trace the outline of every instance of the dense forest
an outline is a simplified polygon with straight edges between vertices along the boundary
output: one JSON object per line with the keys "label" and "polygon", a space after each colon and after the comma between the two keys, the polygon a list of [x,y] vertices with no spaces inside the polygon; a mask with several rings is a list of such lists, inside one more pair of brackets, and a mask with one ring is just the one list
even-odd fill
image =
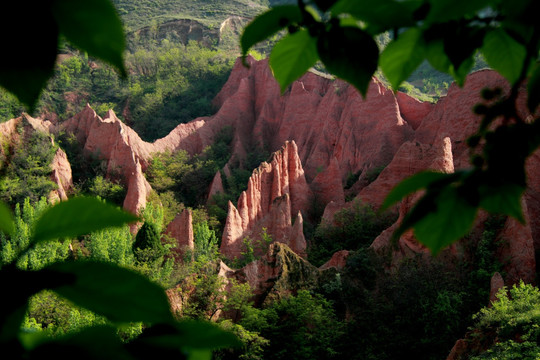
{"label": "dense forest", "polygon": [[[73,170],[74,186],[71,195],[92,195],[118,206],[122,205],[126,192],[125,184],[107,174],[100,159],[84,153],[73,134],[61,133],[54,137],[20,126],[17,131],[24,140],[25,147],[11,147],[4,143],[0,165],[0,198],[14,210],[16,229],[12,235],[0,234],[0,264],[8,264],[16,258],[19,269],[38,270],[57,261],[94,260],[116,264],[143,274],[165,289],[173,289],[184,300],[174,316],[180,319],[210,320],[236,335],[242,343],[241,348],[220,350],[214,353],[214,359],[394,359],[405,356],[417,359],[444,359],[457,340],[470,333],[478,351],[471,359],[533,359],[538,353],[540,291],[531,285],[520,284],[499,293],[499,302],[488,308],[491,276],[496,272],[503,273],[503,265],[494,259],[495,239],[505,220],[502,216],[490,216],[481,233],[471,233],[466,240],[473,246],[469,257],[456,261],[419,255],[405,260],[392,270],[391,258],[377,254],[369,247],[376,236],[395,221],[395,213],[378,214],[369,206],[361,203],[337,213],[333,224],[321,222],[322,211],[315,203],[304,225],[308,245],[307,260],[317,268],[327,262],[335,252],[344,249],[352,251],[343,270],[327,272],[310,286],[295,288],[290,294],[256,304],[249,284],[232,281],[226,288],[219,271],[221,261],[236,269],[261,258],[273,240],[267,234],[260,243],[245,239],[245,251],[241,259],[227,260],[218,252],[229,200],[235,202],[246,187],[251,172],[271,155],[266,149],[252,148],[243,163],[231,168],[229,177],[224,175],[224,192],[207,201],[206,192],[213,178],[230,160],[233,129],[224,127],[213,144],[194,157],[183,151],[156,154],[151,160],[145,175],[153,190],[142,216],[142,226],[134,235],[127,225],[59,241],[43,243],[19,256],[27,246],[37,218],[52,205],[47,198],[56,185],[50,181],[51,162],[58,147],[66,152]],[[61,48],[54,77],[41,96],[35,113],[54,122],[63,122],[79,112],[89,103],[101,117],[111,108],[146,141],[153,141],[166,135],[179,124],[215,113],[212,101],[229,76],[239,50],[217,37],[211,44],[200,41],[179,42],[176,38],[138,39],[135,34],[125,55],[129,78],[121,80],[112,68],[65,44]],[[269,7],[288,1],[126,1],[114,0],[129,33],[144,27],[155,27],[170,20],[187,18],[199,21],[211,31],[229,16],[252,17]],[[57,338],[91,326],[110,324],[108,319],[75,305],[51,291],[43,291],[31,298],[23,325],[26,332],[44,332]],[[444,95],[452,78],[442,76],[424,64],[402,88],[425,100],[434,101]],[[168,224],[185,208],[192,209],[194,250],[176,262],[174,243],[164,233]],[[0,121],[19,117],[24,108],[6,91],[0,89]],[[143,334],[146,324],[140,322],[119,325],[118,335],[125,344]],[[478,68],[485,65],[478,59]]]}

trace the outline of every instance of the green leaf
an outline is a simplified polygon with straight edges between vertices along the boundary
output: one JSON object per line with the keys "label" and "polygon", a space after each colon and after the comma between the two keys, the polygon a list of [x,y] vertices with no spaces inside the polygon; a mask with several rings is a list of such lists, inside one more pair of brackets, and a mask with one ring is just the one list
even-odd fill
{"label": "green leaf", "polygon": [[521,198],[524,192],[524,188],[520,186],[512,184],[504,184],[506,185],[496,186],[483,185],[479,187],[480,199],[480,207],[491,213],[508,215],[513,217],[522,223],[525,223],[525,221],[521,205]]}
{"label": "green leaf", "polygon": [[311,67],[315,64],[318,59],[316,45],[316,40],[310,36],[308,30],[300,30],[295,33],[287,36],[278,42],[274,47],[270,55],[269,64],[276,79],[279,82],[282,94],[286,90],[288,86],[302,75]]}
{"label": "green leaf", "polygon": [[368,23],[373,34],[377,34],[389,29],[412,26],[414,23],[414,12],[422,3],[421,1],[411,0],[406,1],[382,0],[341,0],[334,5],[331,9],[331,13],[337,18],[342,14],[349,14],[360,20]]}
{"label": "green leaf", "polygon": [[331,8],[337,1],[338,0],[314,0],[314,2],[317,6],[322,12],[325,12]]}
{"label": "green leaf", "polygon": [[190,350],[188,353],[188,360],[211,360],[212,358],[212,351],[210,350],[203,350],[197,349],[199,350]]}
{"label": "green leaf", "polygon": [[72,277],[49,273],[45,271],[25,271],[18,269],[14,263],[2,266],[0,273],[0,283],[5,294],[11,294],[2,298],[2,307],[0,307],[0,342],[4,342],[10,339],[16,338],[18,334],[27,310],[29,298],[40,291],[46,288],[68,283],[72,281]]}
{"label": "green leaf", "polygon": [[[58,42],[58,28],[51,13],[50,4],[46,1],[35,1],[30,4],[26,1],[11,3],[9,11],[3,11],[0,15],[0,30],[3,35],[2,48],[3,55],[0,59],[0,85],[17,97],[19,101],[33,111],[39,97],[49,78],[53,75],[57,52]],[[24,14],[24,19],[17,15]]]}
{"label": "green leaf", "polygon": [[429,23],[439,23],[461,19],[474,14],[479,10],[481,10],[493,4],[494,0],[428,0],[431,6],[426,21]]}
{"label": "green leaf", "polygon": [[257,17],[250,23],[246,26],[240,40],[243,57],[247,54],[250,48],[256,44],[268,38],[281,30],[294,23],[299,23],[302,19],[302,15],[298,6],[292,5],[286,5],[282,6],[277,6],[262,14]]}
{"label": "green leaf", "polygon": [[378,66],[379,52],[378,46],[372,37],[364,31],[356,27],[339,27],[334,27],[328,32],[320,36],[317,43],[317,48],[319,57],[329,72],[350,83],[357,88],[363,96],[365,96],[372,77]]}
{"label": "green leaf", "polygon": [[459,193],[456,187],[448,186],[436,196],[434,203],[435,207],[434,211],[431,211],[414,224],[414,233],[418,241],[430,249],[435,256],[444,248],[455,242],[464,236],[470,231],[476,216],[477,208],[473,205]]}
{"label": "green leaf", "polygon": [[62,285],[52,288],[55,292],[80,306],[106,317],[114,322],[137,322],[160,323],[172,322],[172,316],[167,298],[163,289],[140,274],[108,263],[90,262],[68,262],[51,265],[45,269],[60,274],[66,274],[74,277],[74,281],[70,284]]}
{"label": "green leaf", "polygon": [[485,29],[480,27],[474,27],[464,26],[458,23],[448,23],[440,30],[445,30],[444,37],[444,51],[448,57],[453,66],[453,70],[452,74],[461,87],[464,82],[466,77],[474,63],[473,58],[476,52],[482,45],[485,34]]}
{"label": "green leaf", "polygon": [[10,209],[5,203],[1,202],[0,203],[0,231],[10,235],[14,233],[15,227],[14,218],[12,213]]}
{"label": "green leaf", "polygon": [[121,226],[130,222],[136,221],[137,217],[102,201],[96,198],[86,197],[77,197],[57,204],[44,212],[35,225],[33,241],[36,242],[66,237],[74,237],[86,234],[109,227]]}
{"label": "green leaf", "polygon": [[[125,349],[120,339],[117,334],[117,329],[110,326],[97,326],[86,328],[78,332],[70,333],[60,337],[51,337],[47,339],[39,339],[30,353],[30,358],[43,359],[51,358],[58,359],[73,359],[73,354],[78,354],[85,359],[108,359],[112,360],[133,359]],[[27,345],[33,346],[26,339]]]}
{"label": "green leaf", "polygon": [[452,64],[444,51],[444,43],[442,38],[432,40],[426,43],[426,57],[431,66],[437,70],[448,74],[451,72]]}
{"label": "green leaf", "polygon": [[432,184],[444,180],[449,182],[455,179],[457,175],[430,171],[423,171],[413,175],[402,181],[391,190],[387,196],[380,209],[384,210],[399,201],[406,196],[422,189],[426,188]]}
{"label": "green leaf", "polygon": [[224,330],[212,323],[204,321],[186,320],[188,321],[177,322],[173,324],[161,325],[155,326],[151,329],[143,334],[138,340],[142,343],[156,347],[165,348],[208,349],[213,350],[221,348],[234,347],[241,346],[241,343],[235,335],[230,332]]}
{"label": "green leaf", "polygon": [[382,70],[394,89],[398,89],[401,83],[408,78],[421,63],[425,57],[423,37],[421,31],[416,28],[411,28],[403,33],[394,41],[390,42],[381,54],[379,63]]}
{"label": "green leaf", "polygon": [[489,32],[486,36],[483,44],[482,51],[488,64],[502,75],[512,84],[516,83],[519,79],[527,54],[525,47],[516,41],[501,28],[497,28]]}
{"label": "green leaf", "polygon": [[242,344],[236,336],[230,332],[224,330],[212,323],[203,321],[188,320],[169,324],[158,324],[147,329],[135,340],[129,344],[131,351],[140,354],[152,354],[157,352],[155,351],[172,353],[179,351],[190,356],[207,356],[208,352],[222,348],[242,347]]}
{"label": "green leaf", "polygon": [[449,72],[452,76],[458,85],[458,86],[463,87],[465,83],[467,76],[470,72],[472,69],[474,65],[474,58],[472,54],[469,58],[465,59],[457,69],[452,65]]}
{"label": "green leaf", "polygon": [[528,81],[527,88],[528,86],[528,95],[527,104],[530,111],[534,113],[537,107],[540,102],[540,65],[535,63],[534,69]]}
{"label": "green leaf", "polygon": [[90,55],[98,58],[116,67],[124,77],[127,76],[123,59],[123,55],[126,45],[122,23],[112,3],[108,0],[54,0],[52,10],[60,31],[66,38],[69,41],[79,48],[85,51]]}

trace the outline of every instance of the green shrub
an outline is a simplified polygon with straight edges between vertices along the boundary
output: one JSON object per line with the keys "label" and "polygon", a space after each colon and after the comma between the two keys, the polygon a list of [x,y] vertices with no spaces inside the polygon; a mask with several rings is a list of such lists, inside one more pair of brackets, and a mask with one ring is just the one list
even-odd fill
{"label": "green shrub", "polygon": [[540,359],[540,289],[529,284],[521,283],[513,285],[511,289],[501,288],[497,294],[497,301],[493,302],[490,307],[484,307],[474,316],[475,324],[471,329],[475,338],[492,345],[486,351],[470,359],[476,360],[485,359]]}
{"label": "green shrub", "polygon": [[343,325],[337,318],[330,303],[319,295],[313,295],[305,290],[299,290],[296,296],[291,296],[277,301],[262,309],[250,309],[239,323],[249,331],[259,331],[262,337],[269,340],[269,346],[265,348],[264,359],[342,359],[338,346],[338,341],[344,330]]}
{"label": "green shrub", "polygon": [[138,261],[143,262],[152,262],[164,256],[165,250],[161,242],[161,237],[154,223],[144,222],[137,234],[134,242],[132,248]]}
{"label": "green shrub", "polygon": [[56,147],[52,145],[51,138],[47,135],[38,131],[34,131],[24,139],[24,146],[21,145],[17,146],[14,153],[8,161],[8,165],[4,170],[0,180],[0,199],[12,205],[23,202],[27,197],[33,202],[37,201],[42,197],[48,197],[51,191],[57,188],[56,184],[50,180],[50,175],[52,171],[51,164],[56,151]]}
{"label": "green shrub", "polygon": [[125,188],[119,183],[114,181],[109,180],[100,175],[98,175],[89,182],[88,190],[91,195],[98,196],[117,205],[122,205],[124,199],[127,192]]}
{"label": "green shrub", "polygon": [[308,258],[311,263],[316,266],[320,266],[330,259],[333,254],[340,250],[355,250],[369,246],[372,242],[382,231],[390,226],[395,220],[395,214],[388,213],[382,214],[376,214],[370,206],[356,201],[351,209],[344,209],[336,213],[334,220],[334,224],[322,223],[318,226],[308,248]]}

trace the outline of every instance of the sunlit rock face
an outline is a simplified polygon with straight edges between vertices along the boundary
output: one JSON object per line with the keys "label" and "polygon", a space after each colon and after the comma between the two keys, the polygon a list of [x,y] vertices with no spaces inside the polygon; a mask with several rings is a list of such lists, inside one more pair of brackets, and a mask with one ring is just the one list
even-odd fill
{"label": "sunlit rock face", "polygon": [[[248,182],[248,189],[241,194],[236,207],[230,202],[220,250],[222,254],[231,259],[241,257],[241,253],[245,252],[244,239],[248,238],[254,242],[262,242],[266,241],[263,237],[264,233],[271,237],[271,240],[287,244],[293,248],[296,252],[305,256],[306,244],[302,229],[303,220],[301,212],[307,210],[312,194],[307,184],[297,151],[297,145],[293,142],[287,142],[278,152],[274,153],[270,162],[261,164],[253,173]],[[292,220],[292,214],[296,214],[296,220],[293,227]]]}
{"label": "sunlit rock face", "polygon": [[187,254],[193,254],[194,248],[194,243],[193,220],[191,209],[184,209],[181,213],[176,216],[168,225],[164,233],[174,240],[175,247],[172,250],[174,256],[176,261],[180,262],[184,260]]}

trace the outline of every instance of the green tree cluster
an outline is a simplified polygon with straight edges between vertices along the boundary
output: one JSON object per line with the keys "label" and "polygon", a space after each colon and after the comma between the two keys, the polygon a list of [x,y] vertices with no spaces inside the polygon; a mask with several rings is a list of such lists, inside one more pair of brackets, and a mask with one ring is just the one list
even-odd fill
{"label": "green tree cluster", "polygon": [[396,218],[396,214],[389,212],[382,214],[378,214],[368,205],[357,202],[349,209],[341,210],[335,214],[333,223],[321,222],[316,229],[313,238],[309,243],[308,250],[308,258],[310,262],[316,266],[320,266],[329,260],[335,252],[345,249],[350,250],[357,250],[364,247],[368,247],[379,234],[393,223]]}
{"label": "green tree cluster", "polygon": [[53,142],[49,136],[39,131],[31,131],[25,132],[21,124],[20,133],[24,138],[23,142],[25,146],[16,146],[13,154],[8,155],[4,165],[1,170],[0,187],[0,199],[12,205],[23,202],[25,198],[30,197],[33,202],[37,201],[43,196],[48,197],[50,192],[56,188],[56,184],[49,179],[52,171],[51,164],[57,149]]}
{"label": "green tree cluster", "polygon": [[301,290],[294,296],[290,296],[276,301],[261,309],[253,308],[247,309],[240,323],[246,330],[258,332],[263,338],[268,340],[269,344],[264,349],[263,359],[340,359],[342,355],[339,350],[338,342],[344,331],[343,325],[336,316],[330,302],[319,295],[314,295],[305,290]]}
{"label": "green tree cluster", "polygon": [[493,360],[498,359],[502,360],[513,359],[536,359],[540,357],[540,345],[539,341],[540,317],[538,310],[540,303],[540,291],[537,287],[521,282],[508,289],[503,287],[497,294],[497,300],[492,302],[491,306],[482,308],[474,317],[475,322],[471,330],[474,337],[473,342],[488,344],[487,351],[484,346],[475,349],[478,354],[471,356],[471,360]]}

